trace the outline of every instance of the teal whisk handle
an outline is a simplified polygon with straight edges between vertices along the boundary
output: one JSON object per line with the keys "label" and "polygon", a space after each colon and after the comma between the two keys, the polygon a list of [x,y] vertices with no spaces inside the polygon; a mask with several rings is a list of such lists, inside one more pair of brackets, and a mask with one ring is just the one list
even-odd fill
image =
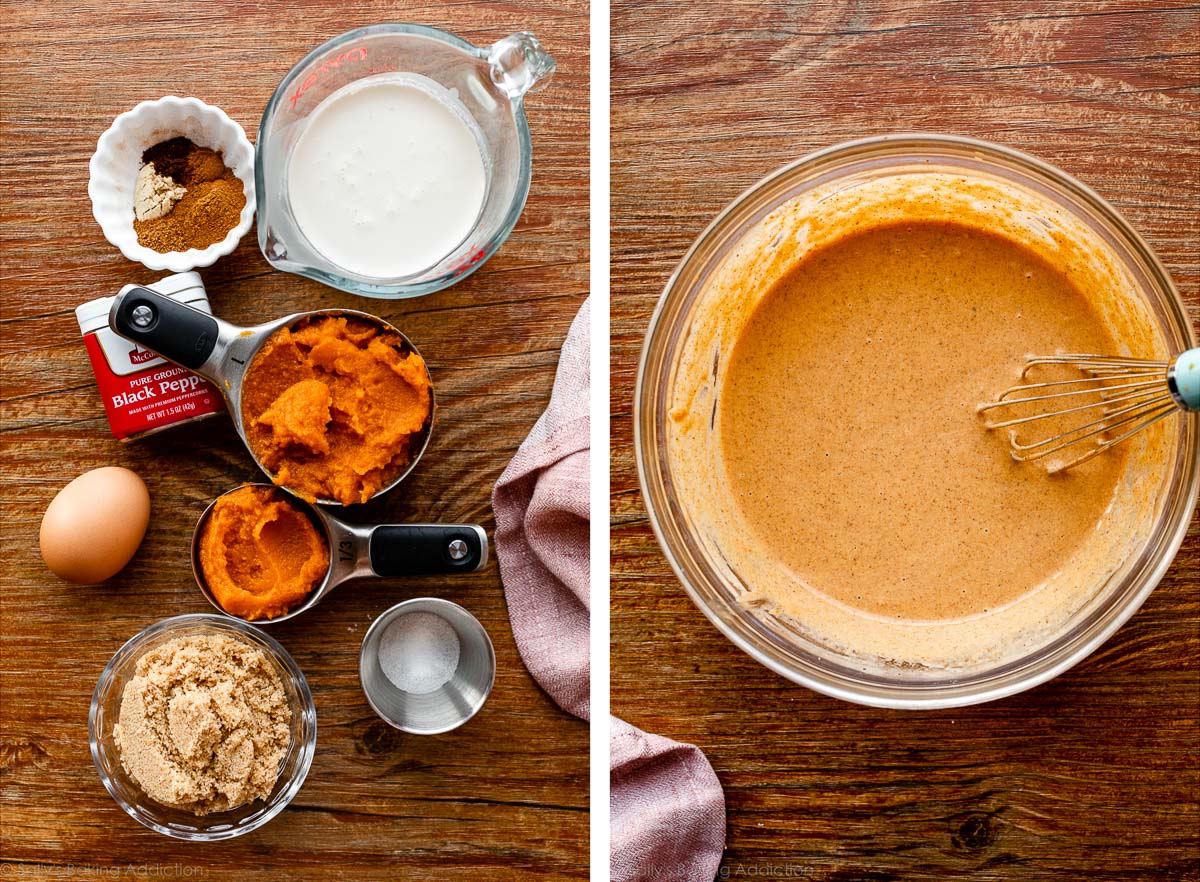
{"label": "teal whisk handle", "polygon": [[1173,398],[1182,406],[1193,411],[1200,411],[1200,346],[1183,352],[1174,362],[1168,370],[1168,385]]}

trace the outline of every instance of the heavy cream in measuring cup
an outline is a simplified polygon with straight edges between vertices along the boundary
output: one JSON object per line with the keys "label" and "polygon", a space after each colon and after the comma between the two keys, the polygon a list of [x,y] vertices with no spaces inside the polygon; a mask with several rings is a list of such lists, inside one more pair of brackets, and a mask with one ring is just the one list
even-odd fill
{"label": "heavy cream in measuring cup", "polygon": [[287,187],[293,215],[308,241],[330,261],[357,275],[383,279],[411,276],[431,267],[459,246],[475,226],[483,204],[487,185],[485,162],[470,114],[447,89],[420,75],[388,73],[357,80],[326,98],[310,116],[291,157],[287,174]]}

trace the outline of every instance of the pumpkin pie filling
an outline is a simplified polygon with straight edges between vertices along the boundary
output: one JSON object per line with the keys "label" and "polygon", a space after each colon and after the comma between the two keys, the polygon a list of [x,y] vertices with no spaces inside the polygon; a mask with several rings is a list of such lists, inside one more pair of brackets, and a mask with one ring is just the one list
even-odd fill
{"label": "pumpkin pie filling", "polygon": [[1097,245],[1059,216],[1039,223],[1045,209],[1034,194],[934,173],[835,191],[831,188],[777,208],[730,251],[697,303],[678,367],[668,420],[674,487],[710,559],[736,591],[739,602],[776,627],[799,633],[859,668],[966,669],[1019,655],[1093,602],[1101,585],[1124,566],[1151,523],[1170,438],[1154,430],[1066,472],[1048,475],[1045,463],[1013,461],[1006,433],[986,429],[977,407],[1014,383],[1029,353],[1098,352],[1162,358],[1163,341],[1143,306]]}

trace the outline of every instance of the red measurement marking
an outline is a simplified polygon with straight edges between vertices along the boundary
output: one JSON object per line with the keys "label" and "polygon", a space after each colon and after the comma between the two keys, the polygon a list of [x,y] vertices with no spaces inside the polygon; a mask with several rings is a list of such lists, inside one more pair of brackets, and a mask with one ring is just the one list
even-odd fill
{"label": "red measurement marking", "polygon": [[479,248],[457,264],[451,271],[451,274],[455,276],[460,275],[484,259],[486,253],[484,248]]}
{"label": "red measurement marking", "polygon": [[361,46],[340,53],[335,57],[326,59],[322,63],[306,76],[299,86],[290,97],[290,106],[294,109],[302,96],[318,81],[320,77],[341,66],[348,63],[365,61],[367,54],[366,48]]}

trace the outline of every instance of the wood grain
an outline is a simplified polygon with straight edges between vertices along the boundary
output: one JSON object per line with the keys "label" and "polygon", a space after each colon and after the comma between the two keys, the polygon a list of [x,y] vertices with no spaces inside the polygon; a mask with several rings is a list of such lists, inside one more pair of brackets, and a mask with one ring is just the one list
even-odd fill
{"label": "wood grain", "polygon": [[612,708],[635,725],[702,746],[726,789],[729,841],[721,878],[801,878],[827,880],[1058,879],[1200,879],[1200,532],[1194,524],[1170,572],[1140,612],[1092,657],[1042,688],[985,706],[945,712],[904,713],[859,708],[791,685],[739,652],[691,605],[659,552],[644,514],[633,462],[630,411],[637,356],[650,312],[674,264],[717,212],[760,176],[809,151],[855,137],[901,130],[941,131],[983,137],[1027,150],[1079,176],[1116,204],[1166,262],[1196,321],[1200,311],[1200,7],[1121,2],[890,2],[851,0],[818,4],[699,0],[687,4],[614,0],[612,11],[613,176],[612,351]]}
{"label": "wood grain", "polygon": [[[87,160],[116,113],[165,94],[194,95],[224,109],[254,136],[262,109],[280,79],[309,49],[338,33],[373,22],[406,20],[438,25],[480,45],[527,27],[560,62],[556,79],[526,105],[536,153],[532,192],[516,232],[482,271],[448,291],[407,302],[367,301],[270,268],[250,232],[235,253],[202,272],[216,314],[246,324],[304,309],[343,306],[376,311],[410,335],[428,358],[441,405],[433,442],[415,473],[398,489],[354,514],[359,520],[470,520],[493,530],[490,488],[548,401],[560,345],[587,289],[587,2],[326,3],[56,2],[5,5],[0,198],[3,263],[0,342],[3,394],[2,522],[0,768],[3,878],[106,878],[125,875],[241,880],[256,872],[287,879],[402,878],[440,880],[581,878],[587,863],[587,726],[557,709],[526,673],[514,646],[495,562],[474,577],[351,583],[302,618],[272,629],[305,671],[315,696],[320,736],[311,774],[291,807],[262,830],[210,846],[173,842],[138,826],[109,799],[92,767],[86,738],[89,696],[103,665],[126,639],[158,618],[208,610],[189,573],[187,549],[195,519],[215,495],[258,473],[224,417],[123,446],[110,437],[72,310],[79,303],[161,275],[131,264],[106,242],[89,213]],[[494,692],[479,716],[460,730],[437,738],[403,735],[374,716],[356,680],[359,643],[374,616],[401,599],[438,595],[461,602],[482,620],[495,642],[499,669]],[[44,571],[35,541],[42,510],[62,484],[87,468],[125,464],[146,478],[154,502],[151,529],[134,562],[114,580],[92,589],[66,585]]]}

